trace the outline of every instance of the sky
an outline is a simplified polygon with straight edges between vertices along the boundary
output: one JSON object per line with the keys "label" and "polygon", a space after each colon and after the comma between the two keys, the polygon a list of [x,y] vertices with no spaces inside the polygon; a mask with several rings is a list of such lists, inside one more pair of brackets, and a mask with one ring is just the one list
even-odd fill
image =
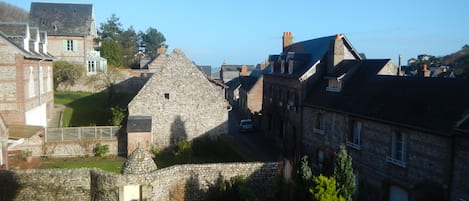
{"label": "sky", "polygon": [[[469,11],[469,1],[463,0],[333,0],[326,1],[308,0],[269,1],[261,0],[165,0],[100,1],[80,0],[66,1],[49,0],[45,2],[92,3],[98,28],[101,23],[105,23],[112,14],[116,14],[125,29],[131,26],[137,31],[145,31],[151,26],[164,34],[170,52],[175,48],[179,48],[198,65],[209,65],[217,69],[225,60],[227,64],[240,65],[253,65],[263,62],[272,54],[279,54],[282,50],[282,32],[292,32],[294,42],[298,42],[340,33],[345,35],[356,50],[366,54],[367,58],[376,59],[391,58],[397,65],[398,55],[402,55],[404,65],[408,59],[421,54],[428,54],[436,56],[443,56],[460,50],[465,44],[469,44]],[[4,0],[8,3],[29,11],[31,0]]]}

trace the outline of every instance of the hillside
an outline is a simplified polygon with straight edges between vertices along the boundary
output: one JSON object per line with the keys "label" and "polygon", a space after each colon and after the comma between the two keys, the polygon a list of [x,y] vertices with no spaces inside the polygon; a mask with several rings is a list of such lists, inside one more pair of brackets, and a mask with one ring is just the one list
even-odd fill
{"label": "hillside", "polygon": [[456,67],[455,68],[455,74],[459,77],[464,77],[468,78],[469,76],[469,46],[465,45],[462,49],[456,52],[443,57],[440,62],[444,65],[448,65]]}
{"label": "hillside", "polygon": [[0,22],[28,22],[29,17],[29,13],[25,10],[23,9],[4,2],[2,1],[0,1]]}

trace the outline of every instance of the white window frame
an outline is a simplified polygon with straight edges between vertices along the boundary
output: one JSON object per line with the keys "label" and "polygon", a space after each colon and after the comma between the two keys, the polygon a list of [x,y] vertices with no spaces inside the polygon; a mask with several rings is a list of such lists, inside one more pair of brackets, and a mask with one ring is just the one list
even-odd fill
{"label": "white window frame", "polygon": [[406,162],[407,142],[407,136],[406,134],[399,131],[393,131],[392,134],[392,139],[391,144],[392,142],[391,151],[391,155],[386,158],[386,161],[391,163],[402,167],[406,167]]}
{"label": "white window frame", "polygon": [[362,122],[357,121],[353,121],[351,134],[347,139],[347,146],[359,150],[361,149],[361,142],[362,126]]}
{"label": "white window frame", "polygon": [[78,50],[77,47],[77,41],[75,40],[64,40],[64,47],[65,51],[74,52]]}
{"label": "white window frame", "polygon": [[87,74],[96,74],[97,72],[97,61],[92,60],[88,60],[87,63]]}

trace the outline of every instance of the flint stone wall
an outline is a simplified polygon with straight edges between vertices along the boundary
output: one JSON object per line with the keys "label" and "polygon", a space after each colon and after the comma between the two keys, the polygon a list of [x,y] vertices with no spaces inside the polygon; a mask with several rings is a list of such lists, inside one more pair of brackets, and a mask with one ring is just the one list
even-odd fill
{"label": "flint stone wall", "polygon": [[170,192],[182,186],[182,192],[186,200],[206,200],[209,195],[209,189],[216,186],[221,178],[228,180],[236,176],[244,176],[250,184],[268,200],[274,200],[278,191],[281,168],[281,163],[274,162],[270,163],[255,163],[231,163],[178,165],[158,170],[147,174],[137,175],[121,175],[103,171],[99,169],[89,169],[85,168],[75,169],[43,169],[7,171],[0,171],[0,200],[11,200],[15,201],[26,200],[65,200],[69,201],[96,200],[117,201],[124,186],[131,185],[140,185],[142,190],[141,194],[143,200],[165,201],[170,199]]}

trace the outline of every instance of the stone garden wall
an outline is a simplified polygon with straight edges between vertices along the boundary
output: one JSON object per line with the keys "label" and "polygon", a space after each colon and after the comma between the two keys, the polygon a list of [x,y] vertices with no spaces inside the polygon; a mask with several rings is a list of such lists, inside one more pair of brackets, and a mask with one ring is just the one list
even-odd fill
{"label": "stone garden wall", "polygon": [[231,163],[209,164],[197,164],[179,165],[161,169],[151,173],[140,175],[123,175],[106,172],[96,169],[61,169],[10,171],[0,171],[0,200],[78,200],[116,200],[121,200],[123,186],[134,185],[139,185],[141,190],[142,200],[168,200],[182,197],[186,200],[205,200],[209,195],[209,189],[215,187],[220,179],[228,180],[233,177],[240,175],[245,177],[250,184],[268,200],[274,200],[279,186],[281,163],[275,162],[271,163]]}

